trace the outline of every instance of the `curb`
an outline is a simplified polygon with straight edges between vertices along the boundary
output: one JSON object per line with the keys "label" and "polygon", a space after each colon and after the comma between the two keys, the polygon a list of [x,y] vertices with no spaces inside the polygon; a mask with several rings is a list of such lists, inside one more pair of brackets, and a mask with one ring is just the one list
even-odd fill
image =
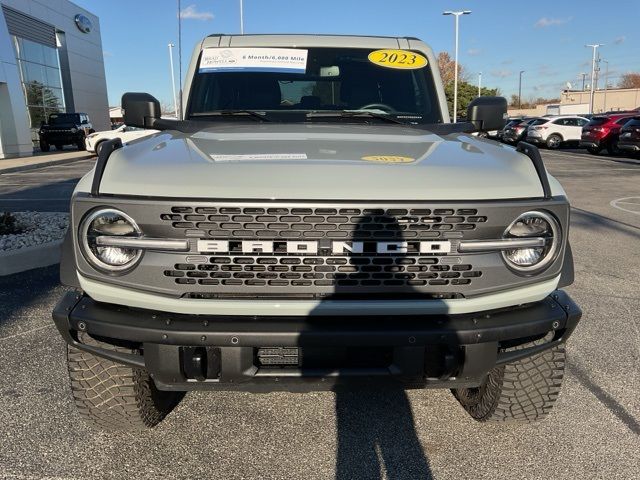
{"label": "curb", "polygon": [[63,239],[35,246],[0,252],[0,276],[5,276],[47,266],[53,265],[59,263],[61,254],[61,248]]}
{"label": "curb", "polygon": [[73,158],[52,160],[19,166],[14,167],[0,168],[0,174],[11,173],[31,170],[46,167],[57,165],[62,165],[92,158],[95,155],[91,154],[87,154],[82,156]]}

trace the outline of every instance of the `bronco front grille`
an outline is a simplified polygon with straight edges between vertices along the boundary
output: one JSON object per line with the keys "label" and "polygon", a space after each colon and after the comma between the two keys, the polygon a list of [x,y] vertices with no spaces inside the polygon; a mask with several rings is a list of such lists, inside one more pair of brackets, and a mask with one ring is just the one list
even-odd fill
{"label": "bronco front grille", "polygon": [[[458,241],[487,223],[488,217],[474,208],[458,208],[443,206],[429,208],[334,206],[262,206],[248,205],[186,206],[170,206],[159,214],[161,223],[173,232],[172,236],[229,241],[229,252],[188,255],[181,261],[167,267],[163,273],[192,298],[208,298],[212,292],[241,294],[261,291],[275,293],[311,293],[318,295],[341,293],[375,292],[398,293],[455,292],[462,290],[482,275],[482,271],[455,253]],[[374,247],[376,242],[407,242],[406,252],[380,254],[368,249],[361,253],[335,253],[330,249],[333,241],[364,242]],[[273,251],[245,253],[233,246],[244,240],[273,240]],[[452,249],[449,253],[420,254],[416,247],[420,241],[444,241],[451,241]],[[287,253],[285,243],[296,240],[317,243],[317,251],[311,254]]]}

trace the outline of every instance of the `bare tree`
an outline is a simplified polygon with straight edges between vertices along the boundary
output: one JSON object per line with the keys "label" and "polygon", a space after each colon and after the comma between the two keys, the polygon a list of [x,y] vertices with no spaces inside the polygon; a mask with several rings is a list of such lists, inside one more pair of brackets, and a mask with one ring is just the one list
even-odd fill
{"label": "bare tree", "polygon": [[626,73],[622,75],[618,85],[620,89],[621,88],[640,88],[640,73],[633,73],[629,72],[631,73]]}
{"label": "bare tree", "polygon": [[[440,52],[437,57],[437,61],[443,83],[446,85],[450,83],[453,83],[455,74],[455,60],[453,60],[447,52]],[[468,75],[465,68],[460,64],[458,64],[458,81],[467,81]]]}

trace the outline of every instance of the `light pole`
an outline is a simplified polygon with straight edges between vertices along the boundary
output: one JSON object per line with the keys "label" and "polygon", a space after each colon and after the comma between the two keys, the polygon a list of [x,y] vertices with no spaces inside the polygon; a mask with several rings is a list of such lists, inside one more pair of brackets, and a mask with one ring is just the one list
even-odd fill
{"label": "light pole", "polygon": [[467,10],[462,11],[447,11],[443,12],[443,15],[453,15],[455,18],[455,37],[454,80],[454,91],[453,114],[453,123],[457,122],[457,107],[458,85],[458,64],[459,26],[459,16],[464,15],[471,14],[471,11]]}
{"label": "light pole", "polygon": [[595,72],[596,54],[598,47],[605,45],[603,44],[590,44],[585,46],[593,49],[592,58],[592,70],[591,74],[590,97],[590,108],[589,113],[593,115],[594,101],[594,82]]}
{"label": "light pole", "polygon": [[582,89],[583,93],[585,89],[585,82],[586,76],[589,74],[585,73],[581,73],[580,75],[582,76]]}
{"label": "light pole", "polygon": [[244,30],[243,13],[243,0],[239,0],[240,6],[240,33],[243,34],[244,34]]}
{"label": "light pole", "polygon": [[482,76],[482,72],[479,72],[478,75],[478,97],[481,97],[481,86]]}
{"label": "light pole", "polygon": [[172,51],[175,45],[171,43],[168,44],[170,63],[171,72],[172,86],[173,96],[174,110],[177,119],[178,117],[178,106],[177,101],[176,90],[174,70],[174,65]]}
{"label": "light pole", "polygon": [[605,75],[604,96],[604,102],[603,111],[606,112],[607,110],[607,97],[608,81],[609,61],[605,60],[601,60],[606,64]]}
{"label": "light pole", "polygon": [[518,107],[520,110],[521,106],[521,94],[522,78],[522,74],[526,71],[520,71],[519,74],[519,78],[518,103]]}

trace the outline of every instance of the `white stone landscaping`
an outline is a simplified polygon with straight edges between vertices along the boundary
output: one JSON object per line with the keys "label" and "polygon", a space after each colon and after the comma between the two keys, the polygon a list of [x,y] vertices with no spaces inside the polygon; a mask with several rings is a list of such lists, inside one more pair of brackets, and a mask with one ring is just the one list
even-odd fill
{"label": "white stone landscaping", "polygon": [[16,224],[22,231],[20,234],[0,235],[0,252],[14,250],[48,244],[61,241],[65,235],[68,225],[68,214],[60,212],[12,212],[16,219]]}

